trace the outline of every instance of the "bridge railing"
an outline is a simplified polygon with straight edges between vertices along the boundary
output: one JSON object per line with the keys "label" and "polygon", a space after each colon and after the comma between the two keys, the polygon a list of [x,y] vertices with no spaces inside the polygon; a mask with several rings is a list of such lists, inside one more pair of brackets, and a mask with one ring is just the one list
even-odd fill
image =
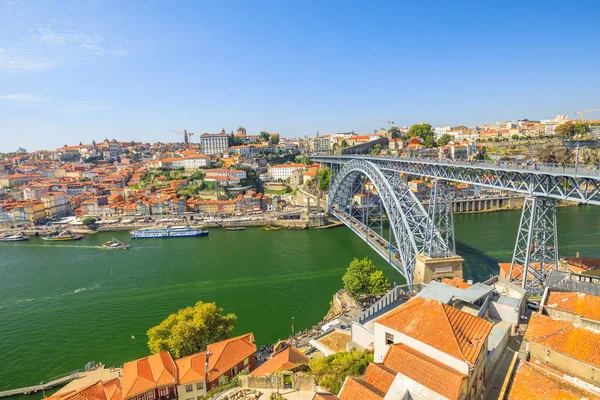
{"label": "bridge railing", "polygon": [[[353,155],[328,155],[329,157],[344,158],[351,158],[357,156],[365,158],[369,158],[385,160],[398,160],[408,162],[420,163],[420,162],[440,165],[469,167],[489,169],[504,169],[527,172],[559,174],[576,176],[580,175],[587,176],[600,177],[600,165],[590,165],[566,164],[562,165],[554,163],[526,162],[516,161],[496,161],[474,160],[456,160],[443,158],[429,157],[407,157],[385,156],[379,155],[375,156],[362,154],[357,154]],[[323,155],[314,154],[313,156],[318,157]]]}

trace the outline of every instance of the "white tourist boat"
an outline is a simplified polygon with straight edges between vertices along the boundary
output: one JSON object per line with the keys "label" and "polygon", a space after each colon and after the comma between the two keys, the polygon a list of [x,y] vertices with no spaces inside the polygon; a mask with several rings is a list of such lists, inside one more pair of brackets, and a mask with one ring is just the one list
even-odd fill
{"label": "white tourist boat", "polygon": [[198,228],[193,228],[189,226],[174,226],[172,227],[164,227],[144,228],[132,231],[130,234],[131,238],[137,239],[152,238],[174,238],[183,237],[204,236],[208,236],[208,231],[205,231]]}

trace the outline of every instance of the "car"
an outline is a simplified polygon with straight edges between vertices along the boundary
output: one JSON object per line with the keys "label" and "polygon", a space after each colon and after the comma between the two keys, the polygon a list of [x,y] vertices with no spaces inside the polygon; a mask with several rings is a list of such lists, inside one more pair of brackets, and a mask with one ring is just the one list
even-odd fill
{"label": "car", "polygon": [[532,310],[538,311],[539,309],[539,303],[535,301],[530,301],[532,302],[528,302],[527,307]]}

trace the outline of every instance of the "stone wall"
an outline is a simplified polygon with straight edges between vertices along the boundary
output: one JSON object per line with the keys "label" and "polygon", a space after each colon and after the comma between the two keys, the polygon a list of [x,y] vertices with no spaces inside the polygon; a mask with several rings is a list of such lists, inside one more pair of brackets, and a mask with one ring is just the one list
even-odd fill
{"label": "stone wall", "polygon": [[284,389],[284,375],[291,375],[294,389],[302,391],[316,391],[317,387],[314,376],[302,373],[284,373],[282,374],[276,374],[263,376],[243,375],[239,375],[240,386],[244,388],[265,389]]}
{"label": "stone wall", "polygon": [[571,357],[556,351],[546,346],[531,342],[527,342],[527,349],[533,357],[537,360],[545,362],[556,368],[558,368],[564,371],[568,374],[596,384],[600,384],[600,368],[595,367],[580,360]]}

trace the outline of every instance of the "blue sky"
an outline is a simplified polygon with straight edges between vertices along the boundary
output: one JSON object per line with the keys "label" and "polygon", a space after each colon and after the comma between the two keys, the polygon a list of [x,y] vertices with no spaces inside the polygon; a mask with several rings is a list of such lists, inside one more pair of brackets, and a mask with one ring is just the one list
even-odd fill
{"label": "blue sky", "polygon": [[367,132],[384,125],[373,120],[394,120],[398,126],[427,121],[434,125],[484,123],[516,118],[545,119],[562,112],[574,119],[576,110],[600,107],[600,1],[505,1],[501,2],[423,1],[225,1],[58,1],[0,0],[0,151],[11,151],[20,146],[33,150],[115,137],[119,140],[166,141],[179,139],[170,129],[215,132],[224,127],[228,132],[242,123],[251,133],[267,130],[291,137],[352,130]]}

